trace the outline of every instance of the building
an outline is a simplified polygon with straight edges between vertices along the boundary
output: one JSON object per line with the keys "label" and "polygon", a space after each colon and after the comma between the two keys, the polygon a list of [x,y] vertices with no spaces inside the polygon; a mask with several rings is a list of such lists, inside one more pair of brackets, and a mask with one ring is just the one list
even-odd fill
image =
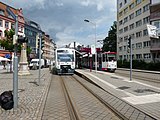
{"label": "building", "polygon": [[54,41],[50,38],[50,36],[44,33],[43,35],[44,39],[44,47],[42,49],[43,53],[42,54],[42,58],[45,59],[49,61],[54,61],[55,59],[55,53],[56,45]]}
{"label": "building", "polygon": [[140,60],[144,60],[148,62],[152,61],[154,56],[153,55],[151,51],[151,41],[149,36],[148,35],[147,27],[146,24],[150,24],[150,6],[152,3],[152,1],[150,0],[117,0],[117,57],[122,60],[127,59],[127,60],[130,58],[129,55],[130,54],[128,49],[127,42],[127,41],[130,35],[131,36],[132,46],[132,58],[135,59]]}
{"label": "building", "polygon": [[33,21],[26,18],[25,19],[25,32],[24,30],[25,34],[25,38],[26,36],[28,40],[27,47],[28,45],[31,49],[32,50],[29,56],[30,56],[30,59],[35,58],[39,57],[37,56],[38,52],[37,44],[36,41],[38,40],[38,36],[36,35],[42,34],[42,32],[41,28],[39,24]]}
{"label": "building", "polygon": [[[12,7],[7,5],[4,3],[0,2],[0,40],[3,40],[5,37],[5,35],[4,31],[6,30],[15,29],[15,21],[13,17],[10,12],[11,12],[15,15],[18,15],[18,34],[19,36],[23,36],[24,34],[24,21],[23,12],[21,8],[20,9],[16,9]],[[5,48],[2,48],[0,45],[0,55],[4,57],[6,53],[7,54],[10,54],[9,51],[5,50]]]}
{"label": "building", "polygon": [[[150,20],[151,24],[157,27],[158,29],[158,36],[160,37],[160,1],[153,1],[152,5],[150,7]],[[153,56],[153,61],[157,62],[155,61],[160,61],[160,38],[159,39],[151,38],[151,52]]]}

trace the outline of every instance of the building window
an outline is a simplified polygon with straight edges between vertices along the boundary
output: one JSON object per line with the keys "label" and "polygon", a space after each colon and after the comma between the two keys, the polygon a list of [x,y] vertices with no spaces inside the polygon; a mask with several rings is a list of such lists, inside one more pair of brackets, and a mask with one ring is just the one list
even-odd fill
{"label": "building window", "polygon": [[123,14],[122,10],[119,14],[119,16],[120,18]]}
{"label": "building window", "polygon": [[0,15],[3,15],[4,17],[4,10],[1,10],[0,8]]}
{"label": "building window", "polygon": [[126,45],[125,47],[124,45],[124,51],[128,50],[127,49]]}
{"label": "building window", "polygon": [[143,12],[145,12],[149,10],[149,8],[150,4],[148,4],[143,7]]}
{"label": "building window", "polygon": [[146,28],[144,31],[143,29],[143,36],[148,36],[148,32]]}
{"label": "building window", "polygon": [[142,1],[143,0],[136,0],[136,5],[140,4]]}
{"label": "building window", "polygon": [[124,14],[126,14],[128,12],[128,8],[127,6],[124,10]]}
{"label": "building window", "polygon": [[130,25],[129,26],[130,30],[134,29],[134,23]]}
{"label": "building window", "polygon": [[9,28],[9,22],[5,21],[5,28]]}
{"label": "building window", "polygon": [[136,27],[138,27],[142,25],[142,20],[140,20],[136,22]]}
{"label": "building window", "polygon": [[154,21],[153,24],[155,26],[158,28],[160,28],[160,20],[158,21]]}
{"label": "building window", "polygon": [[135,38],[135,34],[134,33],[130,35],[132,40]]}
{"label": "building window", "polygon": [[144,59],[148,59],[152,57],[151,56],[150,53],[145,53],[144,55],[143,53]]}
{"label": "building window", "polygon": [[122,42],[123,40],[123,38],[121,36],[119,39],[119,42]]}
{"label": "building window", "polygon": [[136,54],[136,59],[141,59],[142,58],[142,54]]}
{"label": "building window", "polygon": [[123,33],[123,29],[120,29],[119,32],[119,34]]}
{"label": "building window", "polygon": [[135,45],[133,43],[132,45],[132,50],[136,49],[135,48]]}
{"label": "building window", "polygon": [[149,16],[144,18],[143,19],[143,24],[145,24],[149,23],[150,19]]}
{"label": "building window", "polygon": [[127,2],[127,0],[124,0],[124,4],[128,3]]}
{"label": "building window", "polygon": [[129,15],[129,18],[130,20],[134,18],[134,13],[133,13]]}
{"label": "building window", "polygon": [[139,16],[141,13],[141,7],[140,9],[136,11],[136,16]]}
{"label": "building window", "polygon": [[3,22],[0,18],[0,27],[3,27]]}
{"label": "building window", "polygon": [[122,2],[119,4],[120,8],[122,7]]}
{"label": "building window", "polygon": [[124,27],[124,32],[127,32],[128,30],[128,26]]}
{"label": "building window", "polygon": [[119,47],[119,51],[122,51],[122,47]]}
{"label": "building window", "polygon": [[124,20],[120,20],[119,23],[119,25],[122,25],[123,21]]}
{"label": "building window", "polygon": [[143,41],[143,46],[144,48],[149,47],[150,47],[151,44],[150,41],[145,41],[144,43]]}
{"label": "building window", "polygon": [[128,17],[125,17],[124,19],[124,23],[128,22]]}
{"label": "building window", "polygon": [[141,43],[136,43],[136,49],[141,49],[142,47],[142,43],[140,42]]}
{"label": "building window", "polygon": [[129,5],[130,10],[134,8],[134,3],[133,3]]}
{"label": "building window", "polygon": [[124,38],[124,42],[127,42],[128,38],[128,36],[125,36]]}
{"label": "building window", "polygon": [[136,32],[136,38],[138,38],[142,36],[142,31],[138,32]]}

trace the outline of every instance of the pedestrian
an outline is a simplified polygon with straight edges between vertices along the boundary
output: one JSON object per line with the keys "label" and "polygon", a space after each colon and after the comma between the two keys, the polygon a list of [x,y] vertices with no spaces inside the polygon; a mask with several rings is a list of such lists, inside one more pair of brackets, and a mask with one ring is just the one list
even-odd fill
{"label": "pedestrian", "polygon": [[3,67],[3,69],[6,69],[6,65],[5,61],[2,61]]}

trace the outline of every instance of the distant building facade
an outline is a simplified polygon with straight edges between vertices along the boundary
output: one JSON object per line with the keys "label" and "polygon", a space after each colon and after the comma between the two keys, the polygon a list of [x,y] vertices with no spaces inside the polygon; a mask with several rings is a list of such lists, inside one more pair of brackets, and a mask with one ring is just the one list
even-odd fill
{"label": "distant building facade", "polygon": [[143,60],[148,61],[148,62],[153,60],[153,55],[151,52],[151,43],[150,38],[148,35],[147,27],[146,24],[150,24],[150,6],[152,3],[152,1],[150,0],[117,0],[117,55],[118,59],[123,59],[121,60],[127,59],[127,61],[130,57],[129,56],[130,54],[127,45],[127,41],[129,37],[130,36],[131,36],[132,44],[132,49],[133,55],[132,53],[132,58],[138,60]]}
{"label": "distant building facade", "polygon": [[41,28],[39,24],[33,21],[26,18],[25,19],[25,28],[24,33],[25,31],[25,37],[29,38],[28,39],[27,47],[28,45],[31,49],[32,50],[30,54],[30,59],[39,57],[37,55],[38,52],[37,43],[36,43],[38,39],[38,35],[42,34],[42,32]]}
{"label": "distant building facade", "polygon": [[43,53],[42,54],[42,58],[46,59],[47,60],[54,61],[55,59],[55,52],[56,46],[55,42],[51,39],[49,35],[43,34],[44,40],[44,47],[42,49]]}

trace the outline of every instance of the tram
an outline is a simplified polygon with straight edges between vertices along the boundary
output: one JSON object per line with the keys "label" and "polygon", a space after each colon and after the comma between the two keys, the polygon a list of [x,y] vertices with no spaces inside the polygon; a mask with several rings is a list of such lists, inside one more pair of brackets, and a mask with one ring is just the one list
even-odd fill
{"label": "tram", "polygon": [[55,52],[55,56],[56,56],[55,60],[56,70],[57,74],[74,74],[75,68],[75,57],[76,59],[75,55],[75,51],[74,49],[66,48],[57,48]]}
{"label": "tram", "polygon": [[115,71],[117,68],[116,53],[117,52],[105,52],[101,54],[101,61],[99,61],[100,66],[98,66],[102,68],[101,69],[102,71],[106,71],[115,72]]}
{"label": "tram", "polygon": [[[110,52],[101,52],[97,53],[97,70],[107,71],[111,72],[115,72],[115,71],[117,68],[116,53],[117,52],[112,52],[108,51]],[[83,56],[82,61],[82,66],[87,68],[94,69],[95,69],[95,53],[94,55],[88,54],[87,54]]]}

